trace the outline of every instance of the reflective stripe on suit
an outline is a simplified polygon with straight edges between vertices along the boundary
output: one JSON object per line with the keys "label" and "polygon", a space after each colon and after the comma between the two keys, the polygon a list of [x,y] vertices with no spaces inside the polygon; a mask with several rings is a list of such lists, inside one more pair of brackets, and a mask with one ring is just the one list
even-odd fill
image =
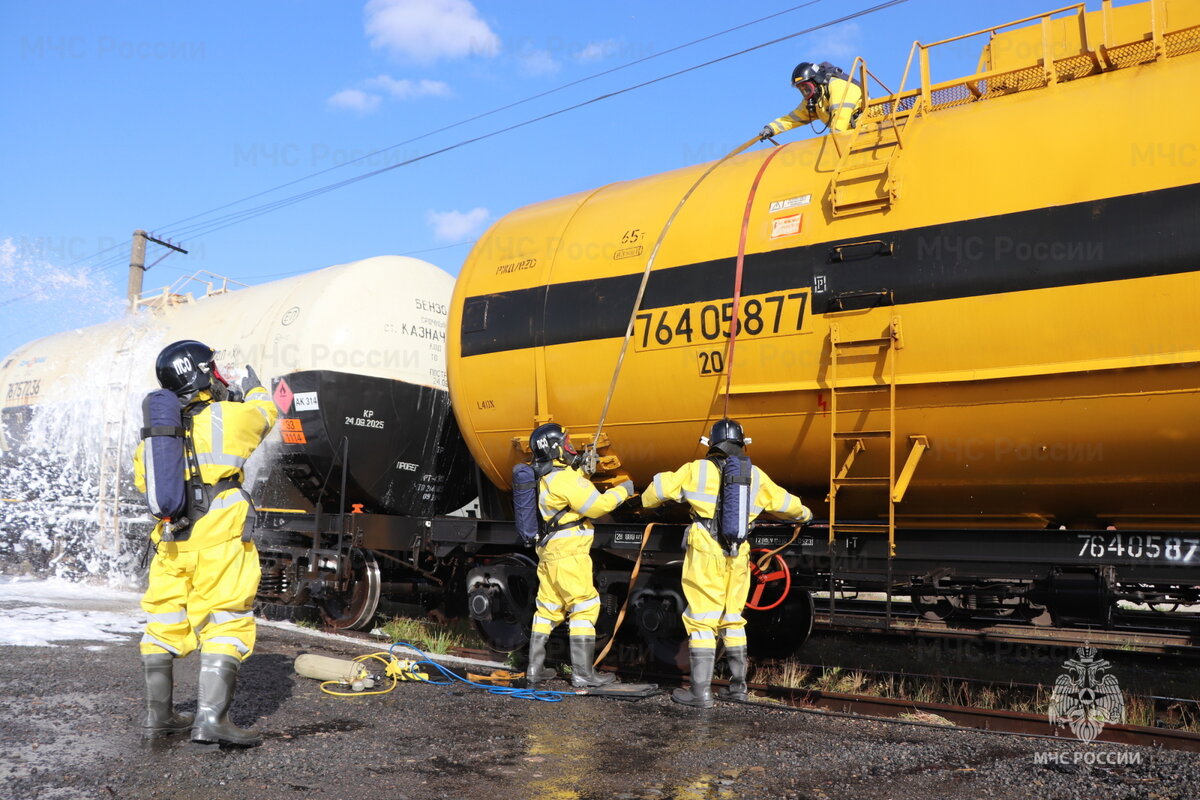
{"label": "reflective stripe on suit", "polygon": [[851,121],[862,100],[862,91],[856,84],[837,78],[830,78],[827,90],[827,95],[818,103],[815,114],[809,109],[807,100],[801,103],[795,110],[773,121],[770,126],[775,133],[780,133],[819,119],[836,132],[844,132],[851,129]]}
{"label": "reflective stripe on suit", "polygon": [[539,560],[537,572],[539,583],[532,628],[535,633],[550,634],[556,625],[569,617],[569,634],[573,637],[593,637],[600,610],[600,598],[594,586],[590,551],[593,540],[593,527],[590,520],[609,513],[630,497],[627,489],[620,485],[601,493],[579,470],[564,466],[539,480],[539,512],[547,522],[560,511],[567,509],[558,522],[568,526],[551,534],[537,549]]}
{"label": "reflective stripe on suit", "polygon": [[[736,556],[729,556],[703,524],[694,521],[686,532],[686,548],[682,579],[684,594],[688,604],[681,617],[689,636],[689,646],[698,649],[715,649],[718,637],[723,637],[727,647],[746,645],[745,621],[742,615],[749,591],[748,542],[741,543]],[[675,472],[658,473],[642,495],[642,505],[649,509],[668,501],[687,502],[696,517],[711,521],[714,514],[720,483],[720,472],[716,464],[706,458],[687,463]],[[812,515],[798,497],[790,494],[776,484],[757,466],[752,473],[750,521],[766,511],[780,518],[802,521],[810,520]]]}
{"label": "reflective stripe on suit", "polygon": [[[162,522],[151,533],[157,550],[150,567],[149,584],[140,604],[149,617],[140,647],[142,654],[169,652],[182,657],[199,646],[204,652],[223,653],[243,659],[252,652],[255,640],[255,626],[252,611],[261,571],[254,543],[242,539],[254,522],[248,496],[241,488],[233,488],[216,495],[207,513],[192,525],[184,541],[161,542]],[[244,403],[214,402],[192,417],[193,441],[203,483],[211,485],[228,478],[242,479],[245,462],[265,437],[279,414],[264,387],[251,389]],[[139,490],[145,491],[143,447],[140,443],[134,459],[135,482]]]}

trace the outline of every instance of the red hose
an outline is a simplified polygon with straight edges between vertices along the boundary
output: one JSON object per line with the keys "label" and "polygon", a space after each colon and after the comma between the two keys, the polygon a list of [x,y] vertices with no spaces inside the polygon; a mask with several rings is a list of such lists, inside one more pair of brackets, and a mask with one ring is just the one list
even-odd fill
{"label": "red hose", "polygon": [[729,345],[726,361],[726,383],[723,418],[729,416],[728,410],[734,359],[734,353],[740,308],[741,291],[746,243],[753,202],[762,178],[769,163],[788,145],[772,149],[760,166],[751,186],[747,199],[740,231],[735,274],[735,281]]}

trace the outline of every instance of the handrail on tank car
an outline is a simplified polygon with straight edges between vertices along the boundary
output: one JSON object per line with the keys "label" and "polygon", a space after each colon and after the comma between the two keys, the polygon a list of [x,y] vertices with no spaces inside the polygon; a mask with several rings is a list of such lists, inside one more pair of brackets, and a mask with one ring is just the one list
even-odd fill
{"label": "handrail on tank car", "polygon": [[[873,103],[864,96],[864,116],[877,119],[885,117],[895,126],[897,116],[936,110],[933,97],[940,91],[963,86],[971,93],[971,102],[982,98],[981,82],[1039,67],[1044,71],[1044,87],[1057,83],[1059,79],[1053,56],[1050,25],[1054,17],[1071,12],[1078,18],[1080,51],[1075,56],[1091,55],[1102,70],[1113,68],[1107,50],[1132,42],[1114,42],[1114,27],[1112,23],[1112,0],[1102,0],[1099,11],[1101,26],[1100,41],[1090,40],[1085,18],[1086,2],[1076,3],[1049,11],[926,44],[914,40],[902,77],[898,91],[876,99]],[[976,73],[934,84],[931,79],[929,54],[933,48],[986,34],[994,36],[1000,31],[1038,20],[1042,25],[1041,56],[1038,61],[1024,66],[985,70],[982,54]],[[1155,60],[1165,56],[1164,0],[1149,0],[1150,37],[1155,46]],[[904,90],[915,59],[918,64],[920,83],[918,88]]]}
{"label": "handrail on tank car", "polygon": [[[223,294],[231,291],[230,284],[240,287],[248,287],[249,285],[206,270],[198,270],[190,275],[177,279],[174,283],[140,295],[136,301],[136,307],[157,307],[161,308],[180,303],[192,302],[196,299],[184,290],[193,282],[204,286],[205,290],[201,298]],[[214,288],[219,283],[219,287]]]}
{"label": "handrail on tank car", "polygon": [[[868,68],[863,57],[859,56],[855,58],[848,73],[849,78],[843,90],[842,96],[836,99],[836,105],[844,105],[849,92],[849,88],[852,83],[858,85],[862,93],[860,101],[862,110],[865,110],[869,105],[870,96],[869,92],[870,80],[874,80],[885,92],[885,97],[893,94],[892,90],[877,76]],[[832,140],[840,158],[844,159],[841,148],[835,136]],[[827,133],[833,133],[832,116],[831,123],[827,129]],[[898,143],[903,146],[899,141],[899,131],[897,131]],[[859,77],[855,80],[856,70]]]}

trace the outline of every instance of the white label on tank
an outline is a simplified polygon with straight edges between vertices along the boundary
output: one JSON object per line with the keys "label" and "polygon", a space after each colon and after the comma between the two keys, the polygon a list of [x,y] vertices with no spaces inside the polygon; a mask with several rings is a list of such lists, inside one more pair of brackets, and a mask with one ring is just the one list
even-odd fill
{"label": "white label on tank", "polygon": [[319,409],[318,397],[316,392],[305,392],[294,394],[294,406],[297,411],[314,411]]}
{"label": "white label on tank", "polygon": [[805,195],[772,202],[769,207],[769,213],[773,213],[807,205],[811,202],[811,193]]}

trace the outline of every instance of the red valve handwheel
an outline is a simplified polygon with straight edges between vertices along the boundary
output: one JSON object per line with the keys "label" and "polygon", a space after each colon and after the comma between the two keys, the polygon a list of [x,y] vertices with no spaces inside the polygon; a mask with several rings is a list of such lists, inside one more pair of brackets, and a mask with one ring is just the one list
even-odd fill
{"label": "red valve handwheel", "polygon": [[[771,551],[764,548],[751,551],[749,565],[751,576],[750,596],[746,604],[749,609],[761,611],[774,609],[784,601],[790,592],[791,584],[791,574],[786,562],[781,555],[775,554],[770,561],[771,567],[770,571],[762,570],[754,558]],[[778,598],[771,602],[763,602],[763,596],[768,586],[782,584],[782,589]]]}

